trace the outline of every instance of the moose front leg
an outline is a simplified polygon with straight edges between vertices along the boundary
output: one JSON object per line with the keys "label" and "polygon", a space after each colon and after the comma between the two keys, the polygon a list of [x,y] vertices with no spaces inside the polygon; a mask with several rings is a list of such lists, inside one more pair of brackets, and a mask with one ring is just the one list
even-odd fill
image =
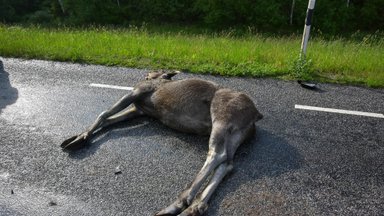
{"label": "moose front leg", "polygon": [[94,123],[84,132],[78,135],[76,135],[64,141],[61,145],[62,148],[72,150],[80,148],[84,146],[88,140],[90,140],[94,134],[94,132],[98,129],[134,116],[141,114],[135,107],[126,111],[119,113],[130,105],[137,98],[137,94],[135,92],[131,92],[124,96],[110,108],[99,115]]}

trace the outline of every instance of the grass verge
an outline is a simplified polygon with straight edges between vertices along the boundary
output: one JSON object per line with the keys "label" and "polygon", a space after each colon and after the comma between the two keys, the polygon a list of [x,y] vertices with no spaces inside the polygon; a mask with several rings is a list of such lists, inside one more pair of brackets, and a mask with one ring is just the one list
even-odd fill
{"label": "grass verge", "polygon": [[[140,68],[165,69],[176,69],[199,73],[205,73],[234,76],[245,76],[264,77],[268,76],[292,79],[298,77],[296,61],[298,57],[301,37],[297,36],[285,37],[265,37],[261,35],[232,36],[228,34],[189,34],[181,32],[164,32],[158,33],[139,28],[119,29],[94,28],[86,29],[74,29],[68,28],[52,29],[37,27],[25,27],[0,25],[0,56],[77,62],[106,65],[115,65]],[[306,58],[311,60],[310,68],[306,65],[305,79],[312,79],[329,82],[360,84],[372,87],[384,87],[384,39],[380,37],[372,37],[365,40],[357,41],[342,39],[327,40],[321,39],[310,40]]]}

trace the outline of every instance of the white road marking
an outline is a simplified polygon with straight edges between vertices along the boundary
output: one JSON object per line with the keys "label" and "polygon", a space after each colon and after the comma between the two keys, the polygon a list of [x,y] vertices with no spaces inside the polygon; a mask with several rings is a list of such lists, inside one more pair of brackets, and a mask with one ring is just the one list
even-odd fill
{"label": "white road marking", "polygon": [[339,109],[327,108],[311,106],[301,105],[295,105],[295,108],[298,109],[308,110],[325,112],[338,113],[343,114],[356,115],[372,117],[380,118],[384,118],[384,115],[380,113],[375,113],[356,111]]}
{"label": "white road marking", "polygon": [[[299,105],[295,104],[295,109],[299,109],[316,111],[327,112],[343,114],[356,115],[371,117],[382,118],[384,118],[384,114],[379,113],[375,113],[356,111],[339,109],[329,108],[317,107],[313,106]],[[93,87],[106,88],[115,89],[126,90],[130,91],[134,89],[133,87],[120,86],[104,84],[91,83],[89,86]]]}
{"label": "white road marking", "polygon": [[102,84],[92,83],[88,86],[94,87],[105,88],[115,89],[126,90],[130,91],[134,89],[133,87],[120,86],[112,85]]}

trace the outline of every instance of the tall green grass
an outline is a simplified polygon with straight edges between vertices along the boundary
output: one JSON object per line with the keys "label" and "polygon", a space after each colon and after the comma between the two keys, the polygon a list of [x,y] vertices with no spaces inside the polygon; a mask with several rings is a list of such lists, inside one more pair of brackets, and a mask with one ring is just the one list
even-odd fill
{"label": "tall green grass", "polygon": [[[207,73],[224,75],[264,77],[268,76],[290,78],[295,78],[295,73],[293,65],[298,57],[300,46],[300,36],[284,37],[267,37],[260,35],[231,36],[231,34],[188,34],[181,32],[164,32],[158,33],[139,28],[117,29],[96,28],[84,29],[72,29],[68,28],[54,29],[35,27],[0,26],[0,56],[42,59],[64,61],[80,62],[96,64],[158,69],[176,69],[199,73]],[[355,41],[340,39],[331,40],[317,39],[312,40],[308,48],[307,59],[311,59],[310,74],[305,78],[335,82],[361,84],[376,87],[384,87],[384,38],[376,38],[375,40]]]}

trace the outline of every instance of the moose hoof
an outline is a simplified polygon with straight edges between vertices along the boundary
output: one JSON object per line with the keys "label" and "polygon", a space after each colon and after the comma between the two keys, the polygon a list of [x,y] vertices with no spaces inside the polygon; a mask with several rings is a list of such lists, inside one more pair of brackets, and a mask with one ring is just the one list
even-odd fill
{"label": "moose hoof", "polygon": [[170,216],[177,215],[181,212],[187,207],[185,202],[184,204],[184,202],[180,200],[177,200],[169,206],[165,208],[156,214],[155,216]]}
{"label": "moose hoof", "polygon": [[76,150],[81,148],[85,146],[87,142],[87,140],[84,136],[78,135],[76,135],[66,140],[61,144],[61,148],[64,150]]}
{"label": "moose hoof", "polygon": [[203,203],[198,203],[200,204],[193,204],[183,211],[179,216],[200,216],[204,214],[207,209],[208,206],[207,205]]}

